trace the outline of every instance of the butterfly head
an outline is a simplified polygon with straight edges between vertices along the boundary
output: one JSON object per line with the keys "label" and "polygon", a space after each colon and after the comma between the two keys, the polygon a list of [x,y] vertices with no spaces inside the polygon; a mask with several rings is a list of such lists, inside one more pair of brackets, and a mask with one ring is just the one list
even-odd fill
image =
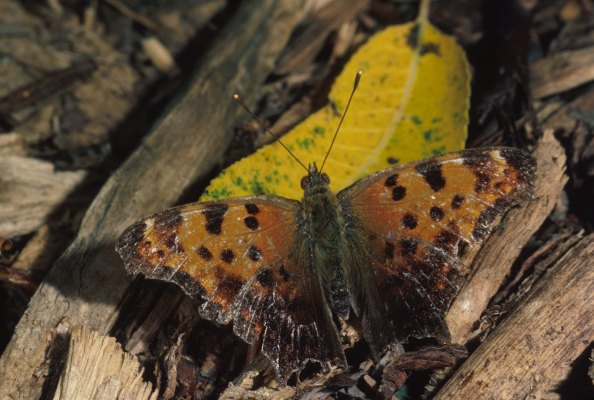
{"label": "butterfly head", "polygon": [[304,176],[301,181],[301,188],[304,190],[305,194],[310,194],[327,192],[329,188],[330,179],[326,173],[321,173],[318,169],[315,163],[309,165],[308,171],[308,175]]}

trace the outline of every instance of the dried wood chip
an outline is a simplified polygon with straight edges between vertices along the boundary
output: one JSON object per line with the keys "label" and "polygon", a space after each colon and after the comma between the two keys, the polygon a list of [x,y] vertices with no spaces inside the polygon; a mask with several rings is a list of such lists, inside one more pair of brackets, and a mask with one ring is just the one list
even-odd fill
{"label": "dried wood chip", "polygon": [[25,142],[20,134],[16,133],[8,133],[4,134],[0,134],[0,156],[25,156],[27,153]]}
{"label": "dried wood chip", "polygon": [[143,370],[134,356],[125,353],[113,337],[103,336],[83,327],[79,327],[74,330],[71,337],[67,362],[59,382],[53,400],[69,400],[82,399],[109,400],[113,399],[122,400],[156,400],[158,395],[150,382],[144,382],[142,376]]}
{"label": "dried wood chip", "polygon": [[8,156],[0,158],[0,208],[0,233],[7,238],[30,233],[45,223],[52,212],[66,201],[69,195],[82,182],[86,175],[86,171],[56,171],[52,163],[25,157]]}
{"label": "dried wood chip", "polygon": [[538,99],[567,91],[594,80],[594,47],[588,47],[582,49],[558,52],[535,62],[530,66],[531,81],[531,90],[533,98]]}
{"label": "dried wood chip", "polygon": [[172,73],[176,71],[177,67],[174,59],[171,53],[159,39],[155,37],[148,37],[141,41],[142,48],[147,56],[155,66],[159,70],[164,73]]}

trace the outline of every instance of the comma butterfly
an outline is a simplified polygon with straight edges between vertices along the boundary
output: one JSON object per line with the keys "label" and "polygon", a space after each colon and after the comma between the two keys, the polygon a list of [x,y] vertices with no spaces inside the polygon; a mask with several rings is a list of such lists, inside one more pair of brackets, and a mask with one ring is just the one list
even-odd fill
{"label": "comma butterfly", "polygon": [[521,201],[531,198],[534,188],[535,160],[526,152],[513,148],[500,147],[464,150],[390,168],[374,173],[335,194],[329,190],[329,177],[312,163],[301,183],[304,192],[302,201],[273,196],[252,196],[188,204],[157,213],[130,226],[117,241],[117,249],[129,273],[177,283],[187,295],[204,299],[199,308],[200,316],[221,324],[233,323],[233,332],[248,343],[258,343],[261,351],[274,365],[279,382],[284,383],[293,372],[301,370],[308,361],[342,367],[347,365],[333,316],[345,321],[353,310],[362,323],[362,333],[374,356],[379,357],[391,344],[405,342],[409,337],[432,337],[448,341],[449,333],[444,321],[444,315],[463,282],[465,268],[459,254],[462,244],[478,246],[492,229],[496,217]]}

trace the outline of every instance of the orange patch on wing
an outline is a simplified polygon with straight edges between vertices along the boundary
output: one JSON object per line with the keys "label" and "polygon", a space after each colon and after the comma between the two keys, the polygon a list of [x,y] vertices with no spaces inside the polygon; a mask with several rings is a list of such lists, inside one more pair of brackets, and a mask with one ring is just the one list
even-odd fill
{"label": "orange patch on wing", "polygon": [[[439,157],[429,163],[410,164],[410,168],[397,170],[395,174],[378,180],[372,184],[362,193],[356,194],[353,202],[355,210],[360,207],[364,216],[361,220],[374,232],[389,238],[403,233],[424,241],[432,243],[449,241],[447,232],[473,245],[480,239],[477,226],[490,223],[494,215],[503,204],[516,194],[520,195],[528,192],[528,183],[521,180],[521,171],[508,163],[499,150],[492,150],[477,154],[476,159],[460,158],[458,152]],[[441,243],[446,247],[447,243]]]}
{"label": "orange patch on wing", "polygon": [[148,278],[152,277],[153,271],[158,272],[160,278],[180,274],[195,282],[204,297],[225,312],[229,310],[243,285],[263,267],[277,265],[289,253],[293,234],[293,211],[286,209],[261,203],[255,204],[247,200],[233,199],[223,204],[218,202],[190,204],[157,214],[144,220],[145,228],[142,237],[136,244],[137,257],[150,266],[149,270],[142,271]]}

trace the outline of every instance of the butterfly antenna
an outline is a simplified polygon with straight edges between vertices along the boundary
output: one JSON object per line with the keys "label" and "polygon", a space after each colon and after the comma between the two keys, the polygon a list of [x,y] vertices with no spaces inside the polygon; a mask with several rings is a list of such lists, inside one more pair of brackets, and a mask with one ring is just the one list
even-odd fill
{"label": "butterfly antenna", "polygon": [[338,125],[329,148],[326,154],[320,169],[319,171],[322,171],[330,153],[334,144],[339,131],[342,124],[346,115],[352,100],[354,94],[358,86],[361,77],[363,72],[360,69],[356,74],[353,88],[344,112]]}
{"label": "butterfly antenna", "polygon": [[264,131],[271,135],[271,137],[283,147],[306,171],[310,171],[308,169],[294,154],[280,139],[267,128],[264,125],[261,121],[249,108],[246,104],[237,93],[233,95],[234,100],[238,102],[241,107],[250,114],[253,119],[257,122]]}

